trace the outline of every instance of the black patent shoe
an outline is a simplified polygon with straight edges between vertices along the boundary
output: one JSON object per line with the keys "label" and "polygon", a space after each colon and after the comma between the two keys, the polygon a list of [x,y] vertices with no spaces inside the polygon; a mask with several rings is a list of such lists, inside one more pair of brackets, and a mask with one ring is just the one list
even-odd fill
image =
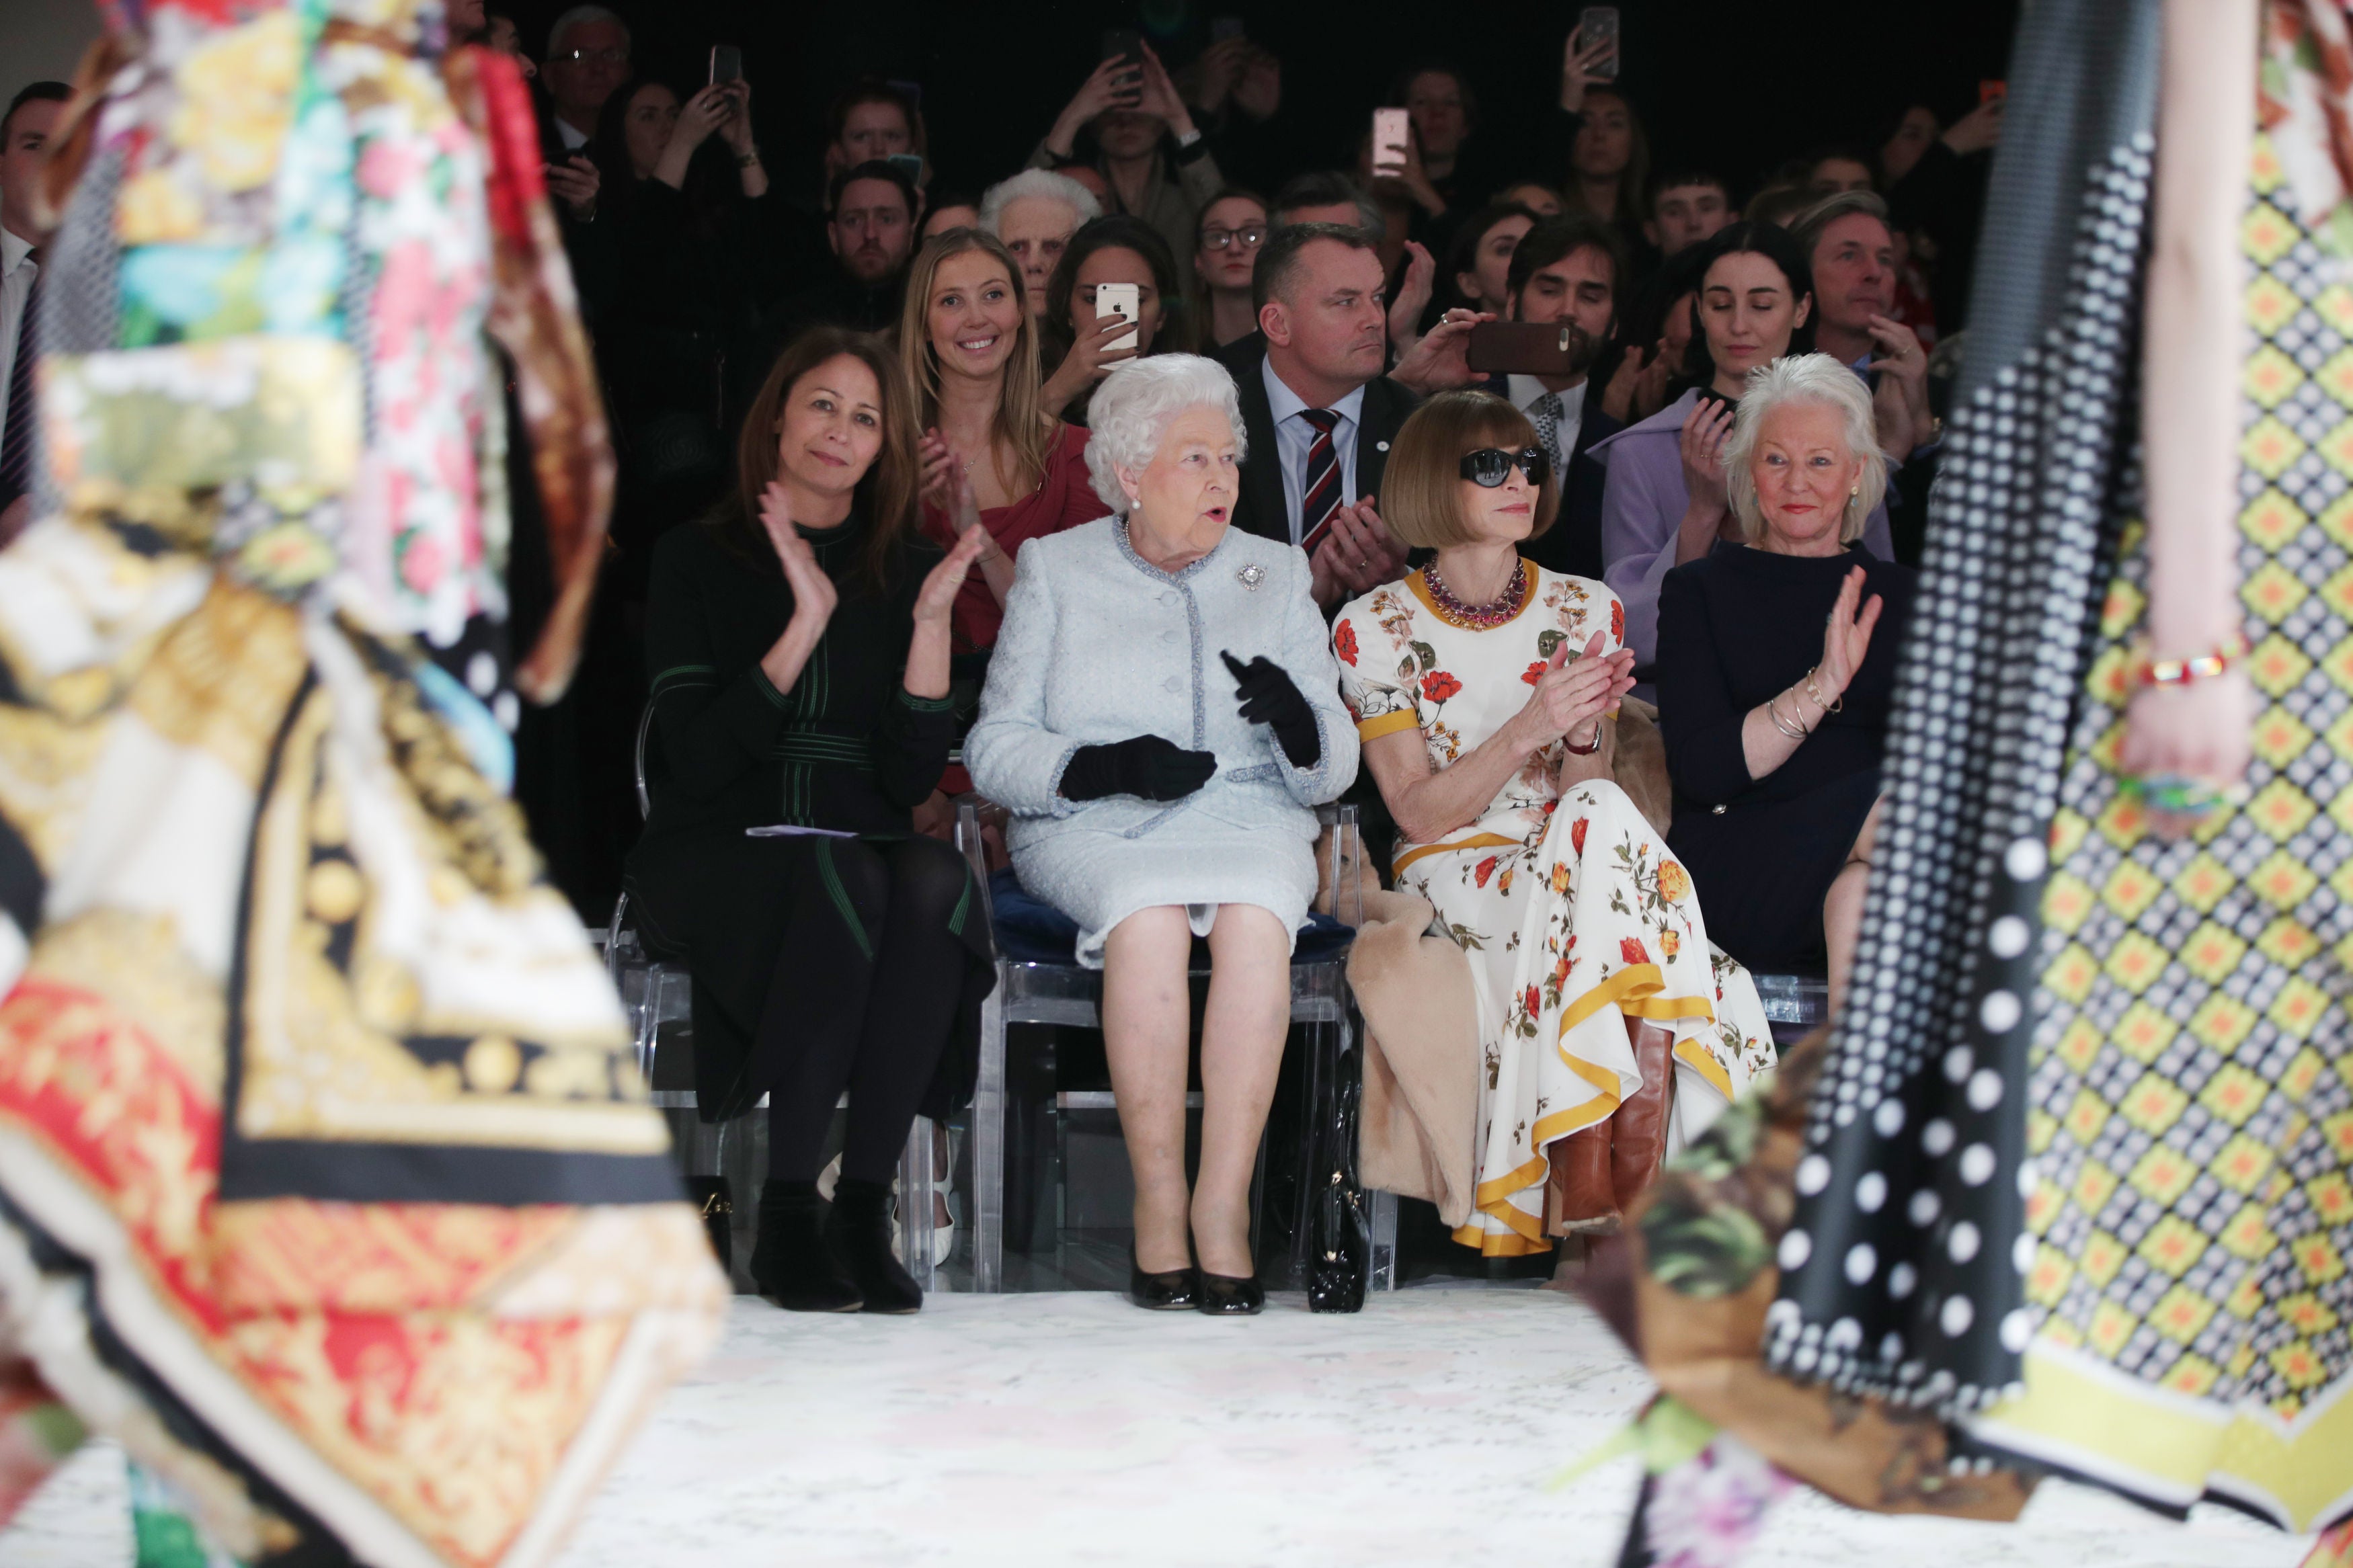
{"label": "black patent shoe", "polygon": [[1263,1288],[1255,1275],[1244,1278],[1222,1276],[1203,1270],[1198,1272],[1198,1296],[1196,1304],[1199,1311],[1211,1315],[1253,1315],[1262,1310],[1265,1299]]}
{"label": "black patent shoe", "polygon": [[1131,1277],[1126,1297],[1134,1305],[1151,1310],[1174,1310],[1193,1309],[1198,1303],[1197,1271],[1191,1268],[1149,1274],[1142,1270],[1133,1244],[1131,1247]]}
{"label": "black patent shoe", "polygon": [[770,1182],[764,1184],[760,1201],[757,1238],[746,1268],[761,1295],[784,1310],[812,1312],[856,1312],[863,1307],[864,1296],[838,1259],[825,1235],[825,1206],[811,1184]]}
{"label": "black patent shoe", "polygon": [[923,1291],[897,1258],[892,1242],[892,1193],[888,1184],[856,1181],[844,1176],[837,1184],[835,1202],[826,1227],[826,1237],[862,1296],[862,1311],[902,1316],[921,1310]]}

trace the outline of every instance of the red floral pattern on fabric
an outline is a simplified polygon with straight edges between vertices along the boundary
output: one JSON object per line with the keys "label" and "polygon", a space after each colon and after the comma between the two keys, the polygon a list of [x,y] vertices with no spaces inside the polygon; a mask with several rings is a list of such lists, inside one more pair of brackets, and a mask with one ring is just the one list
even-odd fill
{"label": "red floral pattern on fabric", "polygon": [[1426,700],[1440,704],[1463,690],[1461,682],[1452,675],[1443,670],[1436,670],[1426,676],[1421,682],[1421,693]]}
{"label": "red floral pattern on fabric", "polygon": [[1491,856],[1481,861],[1474,869],[1475,884],[1482,889],[1491,879],[1498,863],[1498,858]]}
{"label": "red floral pattern on fabric", "polygon": [[1537,684],[1549,667],[1547,661],[1540,659],[1530,664],[1520,678],[1524,683],[1533,686]]}
{"label": "red floral pattern on fabric", "polygon": [[1620,955],[1623,962],[1630,964],[1647,964],[1652,962],[1646,948],[1639,938],[1620,938]]}
{"label": "red floral pattern on fabric", "polygon": [[1351,623],[1344,618],[1338,623],[1334,635],[1334,647],[1339,658],[1352,667],[1356,665],[1358,647],[1356,637]]}

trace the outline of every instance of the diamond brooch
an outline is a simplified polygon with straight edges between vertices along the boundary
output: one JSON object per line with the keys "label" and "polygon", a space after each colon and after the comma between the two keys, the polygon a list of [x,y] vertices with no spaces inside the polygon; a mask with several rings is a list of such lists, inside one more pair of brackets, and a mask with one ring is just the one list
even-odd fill
{"label": "diamond brooch", "polygon": [[1237,573],[1237,579],[1247,591],[1256,591],[1266,578],[1265,567],[1258,563],[1252,563],[1241,567]]}

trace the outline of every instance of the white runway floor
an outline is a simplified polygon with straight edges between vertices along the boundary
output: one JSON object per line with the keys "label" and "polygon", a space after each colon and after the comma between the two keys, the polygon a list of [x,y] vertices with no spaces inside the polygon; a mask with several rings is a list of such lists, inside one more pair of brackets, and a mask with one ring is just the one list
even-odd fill
{"label": "white runway floor", "polygon": [[[1645,1397],[1647,1383],[1594,1318],[1563,1295],[1524,1289],[1419,1289],[1377,1300],[1361,1316],[1311,1317],[1298,1297],[1279,1298],[1255,1321],[1142,1313],[1111,1294],[934,1297],[915,1320],[792,1317],[739,1297],[725,1343],[638,1439],[583,1525],[562,1568],[922,1568],[933,1564],[1291,1565],[1541,1563],[1546,1568],[1609,1568],[1635,1481],[1630,1460],[1603,1468],[1565,1491],[1546,1489],[1552,1474],[1606,1438]],[[2292,1568],[2307,1546],[2219,1510],[2177,1527],[2090,1489],[2046,1485],[2019,1528],[1859,1516],[1810,1497],[1784,1507],[1752,1562],[1756,1568]],[[6,1568],[121,1568],[131,1561],[119,1453],[85,1451],[0,1539]]]}

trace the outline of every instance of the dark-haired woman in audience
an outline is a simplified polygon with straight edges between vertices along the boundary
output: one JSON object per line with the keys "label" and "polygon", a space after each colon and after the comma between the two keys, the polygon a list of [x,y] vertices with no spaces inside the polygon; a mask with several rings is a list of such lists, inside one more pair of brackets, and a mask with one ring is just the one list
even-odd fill
{"label": "dark-haired woman in audience", "polygon": [[[965,721],[976,709],[987,651],[996,642],[1017,552],[1026,541],[1103,515],[1106,509],[1087,479],[1085,429],[1060,423],[1042,405],[1036,318],[1029,310],[1020,266],[999,241],[976,230],[959,230],[928,241],[911,265],[898,350],[922,426],[923,530],[943,547],[976,528],[988,541],[957,599],[954,618],[958,710]],[[925,826],[934,828],[943,803],[934,800],[922,815]],[[964,784],[958,769],[951,794]]]}
{"label": "dark-haired woman in audience", "polygon": [[1206,347],[1224,347],[1258,331],[1251,288],[1257,257],[1271,230],[1269,208],[1261,196],[1237,187],[1227,187],[1204,206],[1198,226],[1194,268],[1197,283],[1196,310]]}
{"label": "dark-haired woman in audience", "polygon": [[1871,394],[1861,378],[1829,354],[1781,357],[1751,375],[1723,457],[1737,535],[1665,575],[1661,598],[1657,679],[1667,757],[1678,800],[1671,843],[1707,889],[1711,928],[1728,952],[1754,967],[1828,965],[1833,1011],[1841,997],[1855,945],[1878,815],[1881,763],[1897,654],[1915,579],[1912,570],[1860,549],[1856,542],[1885,490],[1888,461],[1878,447]]}
{"label": "dark-haired woman in audience", "polygon": [[[736,488],[705,522],[671,531],[657,546],[646,636],[659,750],[651,815],[629,866],[644,927],[660,946],[683,952],[693,975],[697,1100],[706,1121],[741,1115],[768,1096],[769,1165],[750,1271],[765,1295],[790,1310],[913,1312],[922,1294],[892,1253],[891,1179],[913,1120],[993,982],[993,950],[962,859],[945,845],[911,834],[910,811],[935,788],[955,735],[949,697],[950,611],[986,539],[967,536],[944,556],[917,535],[920,470],[914,405],[899,364],[875,338],[818,327],[786,349],[756,397],[741,436]],[[829,1121],[845,1088],[850,1099],[840,1179],[829,1215],[816,1192]],[[804,831],[754,837],[781,825]]]}
{"label": "dark-haired woman in audience", "polygon": [[1446,305],[1491,313],[1500,320],[1508,314],[1506,295],[1511,259],[1520,239],[1536,224],[1536,215],[1526,207],[1498,200],[1470,215],[1455,230],[1444,273],[1452,294]]}
{"label": "dark-haired woman in audience", "polygon": [[[1190,352],[1193,344],[1181,281],[1173,255],[1153,226],[1127,215],[1113,214],[1092,219],[1076,231],[1050,279],[1040,349],[1055,368],[1044,383],[1040,399],[1047,411],[1081,425],[1093,389],[1116,363],[1158,353]],[[1098,288],[1110,283],[1135,287],[1138,314],[1133,327],[1134,346],[1113,348],[1131,332],[1115,312],[1098,311]]]}
{"label": "dark-haired woman in audience", "polygon": [[1343,695],[1356,721],[1366,762],[1398,826],[1397,887],[1428,899],[1472,967],[1482,1068],[1473,1153],[1474,1210],[1454,1237],[1493,1257],[1546,1251],[1546,1174],[1556,1164],[1565,1176],[1556,1217],[1575,1229],[1608,1231],[1668,1151],[1672,1081],[1683,1063],[1683,1127],[1696,1131],[1771,1058],[1769,1027],[1747,977],[1712,954],[1698,889],[1612,776],[1618,701],[1631,685],[1632,657],[1620,649],[1621,610],[1603,584],[1540,568],[1521,551],[1554,523],[1558,491],[1533,424],[1506,401],[1481,392],[1441,392],[1417,409],[1398,433],[1380,489],[1382,514],[1401,542],[1436,553],[1422,569],[1344,605],[1332,629]]}
{"label": "dark-haired woman in audience", "polygon": [[[1785,355],[1812,352],[1810,272],[1802,251],[1784,229],[1743,222],[1721,230],[1704,248],[1696,302],[1697,324],[1684,368],[1692,388],[1656,414],[1595,445],[1593,454],[1608,469],[1601,523],[1606,580],[1627,606],[1627,644],[1644,666],[1655,658],[1659,584],[1669,570],[1706,554],[1720,538],[1733,537],[1721,453],[1749,374]],[[1861,537],[1863,546],[1881,560],[1895,559],[1883,501],[1871,510]]]}
{"label": "dark-haired woman in audience", "polygon": [[1647,135],[1630,100],[1613,86],[1592,85],[1586,88],[1577,129],[1570,144],[1568,178],[1563,192],[1565,212],[1583,212],[1617,225],[1631,257],[1643,258],[1652,254],[1643,233],[1642,196],[1649,176],[1650,157]]}

